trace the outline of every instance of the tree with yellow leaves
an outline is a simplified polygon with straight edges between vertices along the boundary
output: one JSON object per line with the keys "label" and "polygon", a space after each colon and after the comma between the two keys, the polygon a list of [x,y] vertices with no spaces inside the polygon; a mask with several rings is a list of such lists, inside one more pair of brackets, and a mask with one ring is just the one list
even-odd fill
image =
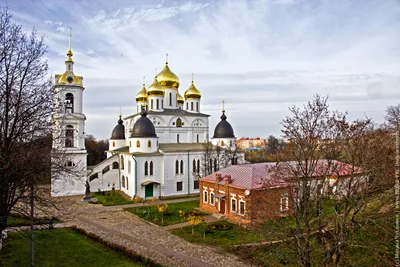
{"label": "tree with yellow leaves", "polygon": [[188,217],[188,222],[191,226],[192,224],[192,236],[194,233],[194,227],[199,224],[203,222],[204,220],[202,216],[200,215],[196,215],[190,214]]}
{"label": "tree with yellow leaves", "polygon": [[162,220],[162,224],[163,222],[163,218],[165,213],[167,213],[168,209],[168,205],[166,204],[164,205],[159,205],[158,208],[159,213],[161,213],[162,217],[161,216]]}

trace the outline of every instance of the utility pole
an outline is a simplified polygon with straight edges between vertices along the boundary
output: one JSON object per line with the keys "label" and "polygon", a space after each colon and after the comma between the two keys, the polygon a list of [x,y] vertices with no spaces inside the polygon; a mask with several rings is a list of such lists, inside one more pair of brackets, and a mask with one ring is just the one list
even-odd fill
{"label": "utility pole", "polygon": [[30,264],[31,267],[34,267],[34,187],[33,182],[32,180],[30,191],[30,217],[31,223],[30,227],[31,233],[31,239]]}

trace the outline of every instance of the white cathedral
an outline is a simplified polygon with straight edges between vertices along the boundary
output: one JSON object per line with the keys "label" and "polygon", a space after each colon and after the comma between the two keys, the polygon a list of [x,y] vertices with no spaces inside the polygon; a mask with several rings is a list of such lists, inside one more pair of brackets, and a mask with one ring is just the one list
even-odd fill
{"label": "white cathedral", "polygon": [[[201,94],[194,84],[193,77],[189,87],[182,96],[179,92],[179,77],[171,71],[168,65],[168,59],[162,71],[156,75],[152,84],[147,89],[145,84],[136,96],[136,105],[133,114],[124,118],[120,115],[117,124],[111,132],[107,154],[107,159],[94,166],[87,166],[86,162],[87,153],[84,142],[86,117],[83,113],[83,77],[74,74],[71,47],[67,54],[68,58],[65,62],[65,72],[60,75],[55,75],[56,108],[53,117],[54,124],[53,135],[53,151],[62,151],[65,156],[64,167],[79,171],[71,174],[63,172],[68,179],[55,179],[59,176],[52,172],[52,196],[80,195],[85,193],[87,182],[91,191],[118,189],[133,198],[138,197],[142,198],[194,194],[199,193],[199,181],[205,165],[203,161],[207,160],[208,168],[215,171],[219,169],[215,147],[219,147],[227,151],[236,151],[236,138],[232,127],[229,123],[223,108],[221,120],[215,128],[211,142],[213,146],[209,158],[205,157],[205,151],[209,149],[209,115],[201,113]],[[236,152],[230,164],[244,163],[244,153]]]}

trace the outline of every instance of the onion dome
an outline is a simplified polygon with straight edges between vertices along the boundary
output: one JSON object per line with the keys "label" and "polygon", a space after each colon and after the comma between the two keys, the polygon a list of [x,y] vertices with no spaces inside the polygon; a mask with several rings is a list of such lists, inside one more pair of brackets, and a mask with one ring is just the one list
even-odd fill
{"label": "onion dome", "polygon": [[141,116],[135,123],[133,127],[131,137],[135,138],[140,137],[157,137],[153,123],[147,118],[147,114],[146,110],[142,109]]}
{"label": "onion dome", "polygon": [[179,85],[179,80],[178,76],[171,71],[168,65],[168,53],[167,56],[166,64],[163,70],[156,76],[158,81],[163,88],[171,88],[178,89]]}
{"label": "onion dome", "polygon": [[178,104],[182,104],[183,106],[184,102],[184,99],[180,93],[178,91],[177,96],[177,102]]}
{"label": "onion dome", "polygon": [[226,122],[227,116],[225,115],[225,111],[223,108],[222,113],[221,120],[217,125],[215,128],[213,138],[235,138],[233,129],[231,125],[227,120]]}
{"label": "onion dome", "polygon": [[121,117],[123,116],[121,114],[119,117],[118,123],[114,128],[112,132],[110,140],[111,139],[116,140],[125,139],[125,128]]}
{"label": "onion dome", "polygon": [[165,94],[165,92],[163,88],[158,81],[156,76],[154,79],[153,83],[149,87],[147,92],[148,96],[164,96]]}
{"label": "onion dome", "polygon": [[186,100],[200,100],[201,98],[201,94],[199,90],[195,87],[193,77],[193,72],[192,75],[192,81],[190,87],[185,91],[184,95]]}
{"label": "onion dome", "polygon": [[137,102],[147,102],[148,100],[147,101],[148,97],[148,94],[145,87],[145,84],[143,84],[143,86],[140,92],[137,94],[136,99]]}

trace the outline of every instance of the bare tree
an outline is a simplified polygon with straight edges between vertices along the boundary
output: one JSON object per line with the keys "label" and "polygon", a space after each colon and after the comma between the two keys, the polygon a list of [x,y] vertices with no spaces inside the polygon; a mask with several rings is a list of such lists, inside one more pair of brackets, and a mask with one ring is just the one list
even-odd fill
{"label": "bare tree", "polygon": [[390,127],[394,129],[397,127],[400,122],[400,104],[396,104],[398,105],[395,105],[387,107],[385,119],[389,126]]}

